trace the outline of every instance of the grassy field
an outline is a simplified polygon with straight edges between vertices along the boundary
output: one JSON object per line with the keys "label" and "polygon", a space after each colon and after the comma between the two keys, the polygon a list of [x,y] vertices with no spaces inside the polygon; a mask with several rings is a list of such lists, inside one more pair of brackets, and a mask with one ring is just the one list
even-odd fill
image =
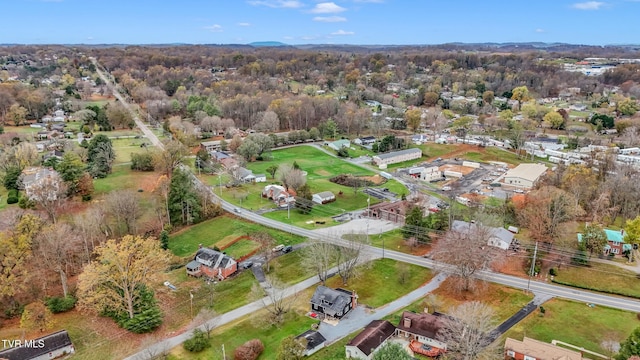
{"label": "grassy field", "polygon": [[238,259],[249,254],[254,251],[259,249],[260,245],[256,242],[249,239],[241,239],[227,248],[224,249],[224,252],[233,258]]}
{"label": "grassy field", "polygon": [[283,338],[292,335],[297,335],[311,328],[317,321],[305,315],[309,307],[309,302],[312,292],[308,289],[294,298],[292,308],[285,316],[285,321],[277,326],[267,324],[264,320],[267,311],[263,310],[248,315],[238,322],[220,327],[212,332],[211,341],[211,347],[199,353],[190,353],[184,350],[181,345],[171,350],[171,354],[174,359],[196,360],[215,359],[222,359],[222,350],[223,344],[227,355],[230,359],[235,348],[252,339],[260,339],[266,348],[259,358],[263,360],[271,360],[276,359],[279,346]]}
{"label": "grassy field", "polygon": [[617,266],[592,262],[590,267],[564,267],[560,269],[555,279],[559,281],[593,289],[609,292],[614,292],[625,295],[640,297],[640,284],[637,279],[636,274],[630,271],[616,267]]}
{"label": "grassy field", "polygon": [[358,302],[373,308],[377,308],[390,302],[416,289],[431,280],[433,276],[431,271],[422,267],[398,262],[388,259],[378,259],[360,267],[359,270],[359,277],[350,281],[349,285],[344,285],[339,276],[335,276],[327,281],[327,286],[332,288],[339,287],[343,287],[351,290],[355,290],[359,297]]}
{"label": "grassy field", "polygon": [[297,250],[277,257],[271,261],[269,275],[274,277],[284,284],[291,285],[298,283],[315,275],[316,275],[313,271],[305,267],[302,263],[304,255],[304,250]]}
{"label": "grassy field", "polygon": [[425,143],[425,144],[418,146],[423,152],[424,156],[432,160],[436,158],[441,157],[449,153],[456,151],[457,147],[456,145],[450,144]]}
{"label": "grassy field", "polygon": [[140,153],[149,151],[153,151],[151,148],[147,148],[141,147],[141,144],[150,142],[145,139],[138,139],[127,138],[123,139],[111,139],[114,150],[116,154],[116,158],[114,164],[130,163],[132,153]]}
{"label": "grassy field", "polygon": [[606,355],[606,350],[602,346],[603,340],[612,340],[619,342],[625,339],[633,329],[640,325],[634,313],[601,307],[590,308],[583,303],[554,299],[543,305],[546,310],[545,314],[542,318],[538,312],[534,312],[506,333],[506,336],[520,340],[525,336],[548,342],[555,339]]}
{"label": "grassy field", "polygon": [[287,245],[298,243],[303,240],[301,237],[265,227],[236,218],[231,215],[224,215],[192,226],[175,234],[170,235],[169,249],[177,256],[183,256],[190,255],[196,252],[200,243],[206,246],[213,246],[220,240],[228,236],[237,237],[263,231],[268,233],[279,243]]}
{"label": "grassy field", "polygon": [[404,239],[400,229],[396,229],[388,232],[370,236],[371,245],[378,247],[410,254],[422,255],[428,252],[430,248],[429,244],[412,247],[409,246]]}

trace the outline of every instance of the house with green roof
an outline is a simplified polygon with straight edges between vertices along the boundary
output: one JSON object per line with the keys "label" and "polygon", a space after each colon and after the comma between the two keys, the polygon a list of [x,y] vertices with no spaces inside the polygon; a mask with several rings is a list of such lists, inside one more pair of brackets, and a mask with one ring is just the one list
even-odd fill
{"label": "house with green roof", "polygon": [[[620,230],[604,229],[607,238],[608,244],[604,246],[603,252],[605,255],[612,254],[619,255],[623,255],[625,251],[633,249],[633,245],[629,244],[624,241],[624,230]],[[577,234],[578,242],[582,242],[582,234]]]}

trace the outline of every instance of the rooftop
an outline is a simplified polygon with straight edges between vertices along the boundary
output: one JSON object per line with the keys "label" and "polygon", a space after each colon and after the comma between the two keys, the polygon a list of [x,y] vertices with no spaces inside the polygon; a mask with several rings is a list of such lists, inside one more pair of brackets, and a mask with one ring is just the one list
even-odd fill
{"label": "rooftop", "polygon": [[395,332],[395,327],[389,322],[385,320],[374,320],[367,325],[362,331],[347,344],[347,346],[355,346],[366,355],[371,354],[372,350],[376,349],[380,345]]}
{"label": "rooftop", "polygon": [[548,168],[544,165],[540,164],[528,163],[526,164],[520,164],[515,168],[508,170],[504,177],[517,177],[525,179],[531,181],[535,181],[546,172]]}
{"label": "rooftop", "polygon": [[398,156],[407,154],[418,153],[422,154],[422,150],[421,150],[417,148],[409,148],[411,149],[407,149],[388,153],[381,154],[375,155],[380,159],[385,159],[392,158]]}
{"label": "rooftop", "polygon": [[525,337],[520,341],[510,338],[506,338],[504,347],[506,351],[512,350],[518,353],[534,357],[539,360],[581,360],[583,359],[582,355],[578,352],[556,346],[552,344]]}

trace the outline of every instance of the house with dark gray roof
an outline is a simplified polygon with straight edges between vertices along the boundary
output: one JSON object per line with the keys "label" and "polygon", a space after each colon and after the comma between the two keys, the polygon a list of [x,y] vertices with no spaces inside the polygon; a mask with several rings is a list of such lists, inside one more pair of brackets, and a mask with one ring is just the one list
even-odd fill
{"label": "house with dark gray roof", "polygon": [[21,345],[0,351],[0,359],[13,360],[36,360],[55,359],[60,358],[75,352],[74,346],[66,330],[62,330],[33,340],[21,341]]}
{"label": "house with dark gray roof", "polygon": [[237,262],[229,256],[221,252],[212,249],[200,247],[193,260],[186,265],[186,271],[188,275],[199,277],[203,275],[213,279],[224,280],[238,271]]}
{"label": "house with dark gray roof", "polygon": [[328,317],[340,319],[357,306],[357,295],[351,291],[339,288],[333,289],[320,285],[316,289],[310,301],[312,310],[313,311],[323,314]]}
{"label": "house with dark gray roof", "polygon": [[346,345],[345,354],[347,359],[371,359],[375,351],[390,337],[395,333],[396,327],[386,320],[374,320],[367,325],[363,330]]}
{"label": "house with dark gray roof", "polygon": [[309,356],[325,347],[326,338],[322,334],[317,331],[313,330],[308,330],[298,336],[294,339],[300,339],[304,338],[306,342],[306,347],[304,355]]}

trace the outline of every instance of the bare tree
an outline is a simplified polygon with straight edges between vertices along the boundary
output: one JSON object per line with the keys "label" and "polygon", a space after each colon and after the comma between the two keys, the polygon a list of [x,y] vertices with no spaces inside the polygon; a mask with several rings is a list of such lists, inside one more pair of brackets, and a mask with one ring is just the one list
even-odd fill
{"label": "bare tree", "polygon": [[213,310],[205,307],[200,309],[198,313],[190,323],[188,327],[189,330],[192,330],[196,328],[201,328],[205,333],[209,340],[211,331],[218,326],[219,319],[217,318],[218,314]]}
{"label": "bare tree", "polygon": [[[274,277],[268,276],[267,281],[270,286],[264,290],[258,285],[256,283],[252,289],[252,293],[254,297],[261,298],[265,308],[269,314],[269,324],[279,324],[283,322],[285,314],[289,312],[293,303],[297,297],[288,295],[282,283]],[[266,292],[266,296],[262,295]]]}
{"label": "bare tree", "polygon": [[66,204],[66,192],[67,188],[63,180],[57,172],[53,172],[29,185],[26,190],[30,199],[43,208],[52,222],[56,223],[58,211]]}
{"label": "bare tree", "polygon": [[121,223],[125,225],[124,233],[119,232],[118,237],[127,234],[135,235],[137,232],[137,221],[142,214],[137,193],[131,190],[118,190],[107,195],[105,203],[107,211],[115,220],[115,228],[119,230]]}
{"label": "bare tree", "polygon": [[432,252],[434,259],[443,263],[440,270],[453,276],[460,281],[454,281],[456,289],[463,291],[470,291],[474,289],[475,285],[474,275],[483,270],[488,269],[497,258],[497,250],[488,245],[492,230],[481,225],[469,224],[456,229],[452,229],[441,239],[434,246]]}
{"label": "bare tree", "polygon": [[292,165],[287,164],[283,164],[279,166],[278,173],[278,180],[282,182],[286,188],[296,190],[306,183],[306,178],[303,172],[299,169],[294,168]]}
{"label": "bare tree", "polygon": [[439,330],[437,335],[438,339],[447,344],[447,352],[453,355],[453,358],[463,360],[493,360],[501,357],[499,346],[492,333],[494,326],[494,312],[489,306],[477,301],[474,301],[461,304],[453,309],[443,321],[443,327]]}
{"label": "bare tree", "polygon": [[250,235],[251,239],[255,241],[260,245],[259,249],[259,253],[264,257],[266,269],[265,268],[266,273],[270,273],[270,261],[274,258],[275,254],[272,249],[275,245],[275,239],[269,234],[265,232],[259,232]]}
{"label": "bare tree", "polygon": [[92,206],[86,211],[74,218],[74,227],[80,234],[84,244],[85,260],[83,261],[90,262],[90,255],[95,247],[107,239],[107,238],[113,234],[109,234],[105,218],[105,213],[101,206]]}
{"label": "bare tree", "polygon": [[366,246],[366,239],[365,235],[355,235],[344,242],[341,246],[337,247],[336,256],[337,265],[338,269],[338,273],[342,280],[343,285],[347,285],[350,280],[357,276],[358,265],[366,262],[364,251],[364,247]]}
{"label": "bare tree", "polygon": [[64,297],[68,295],[67,275],[68,269],[72,264],[74,254],[78,252],[78,245],[80,241],[78,236],[69,225],[62,223],[57,223],[39,233],[36,239],[37,243],[37,252],[44,266],[48,269],[59,274]]}
{"label": "bare tree", "polygon": [[336,246],[330,243],[321,241],[312,241],[308,246],[303,249],[304,255],[303,262],[303,266],[307,268],[312,269],[319,278],[322,284],[325,285],[327,279],[332,265],[336,262],[337,256],[337,251]]}

